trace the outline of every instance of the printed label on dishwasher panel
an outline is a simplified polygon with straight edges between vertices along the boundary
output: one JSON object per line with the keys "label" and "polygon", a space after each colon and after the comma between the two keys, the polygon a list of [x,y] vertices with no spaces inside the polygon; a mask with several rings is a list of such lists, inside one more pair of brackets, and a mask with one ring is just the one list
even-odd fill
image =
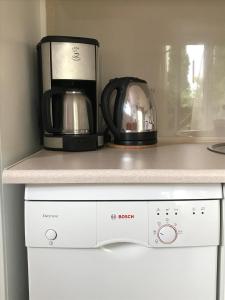
{"label": "printed label on dishwasher panel", "polygon": [[96,246],[96,202],[80,202],[42,201],[25,202],[25,221],[26,243],[27,247],[56,247],[63,248],[61,247],[70,248],[91,248]]}
{"label": "printed label on dishwasher panel", "polygon": [[118,202],[99,202],[97,205],[97,241],[98,245],[101,245],[113,243],[127,242],[136,243],[147,245],[148,243],[148,206],[147,202],[124,202]]}

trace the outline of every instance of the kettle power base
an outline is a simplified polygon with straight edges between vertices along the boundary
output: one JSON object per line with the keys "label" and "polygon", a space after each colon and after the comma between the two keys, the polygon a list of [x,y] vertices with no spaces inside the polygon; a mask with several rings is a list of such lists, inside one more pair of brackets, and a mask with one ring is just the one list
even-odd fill
{"label": "kettle power base", "polygon": [[220,144],[215,144],[207,147],[207,149],[211,151],[216,153],[225,154],[225,143],[218,143]]}
{"label": "kettle power base", "polygon": [[110,143],[108,143],[107,146],[112,148],[132,150],[137,150],[151,148],[158,146],[156,144],[148,145],[122,145]]}

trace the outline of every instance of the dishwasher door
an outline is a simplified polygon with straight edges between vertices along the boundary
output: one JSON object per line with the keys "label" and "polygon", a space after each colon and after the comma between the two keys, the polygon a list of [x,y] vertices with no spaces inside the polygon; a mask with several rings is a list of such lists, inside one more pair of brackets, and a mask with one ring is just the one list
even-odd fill
{"label": "dishwasher door", "polygon": [[87,202],[26,202],[25,211],[26,245],[28,249],[29,282],[30,300],[147,300],[216,300],[217,280],[217,253],[219,242],[219,228],[220,204],[218,200],[202,200],[200,201],[161,201]]}

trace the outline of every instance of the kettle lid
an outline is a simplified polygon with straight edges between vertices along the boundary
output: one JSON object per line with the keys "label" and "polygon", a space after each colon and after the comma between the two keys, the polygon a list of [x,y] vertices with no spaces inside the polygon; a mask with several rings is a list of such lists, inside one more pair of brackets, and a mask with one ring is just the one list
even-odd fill
{"label": "kettle lid", "polygon": [[145,80],[135,77],[118,77],[120,78],[115,78],[110,80],[110,82],[113,81],[117,80],[120,81],[125,81],[129,83],[132,82],[137,82],[144,83],[148,84],[147,83]]}

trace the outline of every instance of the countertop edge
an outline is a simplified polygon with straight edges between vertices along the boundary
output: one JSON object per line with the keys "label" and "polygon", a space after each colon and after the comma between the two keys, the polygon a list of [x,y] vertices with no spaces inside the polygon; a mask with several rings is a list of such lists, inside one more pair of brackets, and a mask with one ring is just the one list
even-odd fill
{"label": "countertop edge", "polygon": [[98,170],[94,169],[58,170],[16,170],[4,169],[2,176],[3,184],[91,184],[89,183],[101,184],[138,183],[211,183],[225,183],[225,170],[217,169],[192,170],[182,169],[140,169],[125,170],[113,169],[104,169]]}

